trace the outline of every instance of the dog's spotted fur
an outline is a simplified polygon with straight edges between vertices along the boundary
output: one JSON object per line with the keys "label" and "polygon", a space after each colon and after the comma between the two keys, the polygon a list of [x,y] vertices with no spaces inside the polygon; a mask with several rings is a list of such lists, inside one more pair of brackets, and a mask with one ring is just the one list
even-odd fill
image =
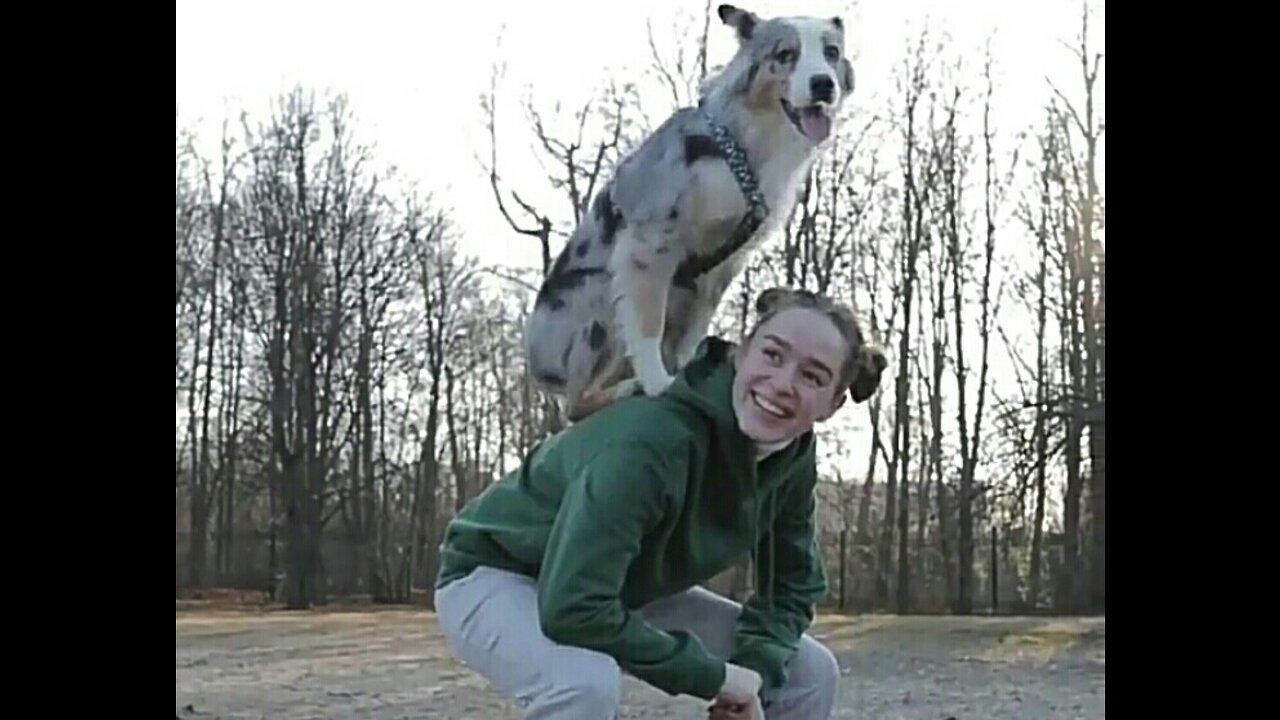
{"label": "dog's spotted fur", "polygon": [[[749,253],[790,215],[799,187],[824,140],[834,132],[835,114],[853,88],[853,70],[844,55],[844,29],[840,18],[762,18],[730,5],[718,7],[719,18],[736,31],[740,48],[725,68],[706,84],[699,108],[680,109],[619,164],[615,175],[595,196],[590,212],[566,244],[540,289],[524,334],[531,375],[543,386],[566,396],[569,418],[579,418],[638,387],[651,396],[663,392],[703,338],[725,291],[746,263]],[[694,258],[709,256],[728,241],[749,206],[702,112],[730,130],[745,149],[770,212],[764,224],[746,244],[713,269],[693,279],[687,269]],[[804,126],[796,109],[820,103],[827,109],[828,125]]]}

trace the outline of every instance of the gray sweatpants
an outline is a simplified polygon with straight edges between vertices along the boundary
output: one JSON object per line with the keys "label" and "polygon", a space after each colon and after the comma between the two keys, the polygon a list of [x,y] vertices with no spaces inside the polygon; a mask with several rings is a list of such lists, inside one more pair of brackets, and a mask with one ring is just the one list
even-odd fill
{"label": "gray sweatpants", "polygon": [[[456,656],[486,679],[501,694],[524,707],[524,720],[606,720],[617,717],[621,689],[620,669],[613,658],[597,651],[554,643],[541,632],[538,616],[535,579],[494,568],[483,567],[437,591],[435,601],[440,629]],[[831,715],[840,672],[833,653],[807,634],[789,667],[788,682],[766,710],[768,720],[824,720]],[[698,588],[651,603],[640,610],[644,619],[663,630],[683,629],[697,635],[709,652],[727,659],[733,653],[735,625],[742,606],[704,589]]]}

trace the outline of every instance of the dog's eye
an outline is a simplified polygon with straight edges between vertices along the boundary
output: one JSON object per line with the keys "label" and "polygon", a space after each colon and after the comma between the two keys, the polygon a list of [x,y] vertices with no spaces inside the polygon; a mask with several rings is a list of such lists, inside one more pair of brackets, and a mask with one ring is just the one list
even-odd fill
{"label": "dog's eye", "polygon": [[798,52],[792,49],[781,49],[774,55],[779,62],[786,64],[794,62],[798,56]]}
{"label": "dog's eye", "polygon": [[840,57],[840,47],[833,45],[827,45],[824,49],[824,54],[827,60],[833,62],[837,61]]}

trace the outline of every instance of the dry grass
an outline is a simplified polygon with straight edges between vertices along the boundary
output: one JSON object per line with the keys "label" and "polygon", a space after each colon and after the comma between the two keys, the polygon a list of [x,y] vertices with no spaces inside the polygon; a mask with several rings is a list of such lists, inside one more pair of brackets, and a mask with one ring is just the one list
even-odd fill
{"label": "dry grass", "polygon": [[[192,707],[178,716],[211,720],[334,718],[518,718],[517,710],[495,695],[481,678],[453,660],[436,630],[434,614],[421,609],[398,607],[342,607],[314,611],[290,612],[207,599],[202,605],[180,604],[176,617],[177,705]],[[955,715],[960,718],[1104,717],[1105,619],[1096,619],[822,615],[812,631],[839,656],[844,674],[837,717],[934,719]],[[671,698],[627,677],[622,718],[704,718],[701,702],[687,698]]]}

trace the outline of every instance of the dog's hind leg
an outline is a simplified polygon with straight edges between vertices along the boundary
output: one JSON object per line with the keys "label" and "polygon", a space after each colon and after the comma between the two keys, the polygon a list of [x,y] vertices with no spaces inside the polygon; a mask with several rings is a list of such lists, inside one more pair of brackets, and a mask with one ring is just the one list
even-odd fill
{"label": "dog's hind leg", "polygon": [[[634,377],[626,377],[609,384],[599,387],[594,387],[583,393],[571,407],[568,415],[571,421],[578,422],[593,413],[601,410],[615,402],[635,394],[641,388],[638,379]],[[620,372],[613,377],[621,377]]]}
{"label": "dog's hind leg", "polygon": [[627,365],[624,356],[610,347],[605,347],[592,370],[589,383],[583,388],[568,395],[566,406],[566,415],[571,422],[579,422],[588,415],[601,409],[616,399],[610,390],[626,373]]}
{"label": "dog's hind leg", "polygon": [[630,377],[621,380],[613,385],[602,388],[584,396],[578,407],[584,416],[600,410],[618,401],[635,394],[641,388],[638,379]]}
{"label": "dog's hind leg", "polygon": [[603,383],[611,381],[609,375],[616,373],[614,358],[618,355],[612,346],[612,342],[605,324],[598,319],[593,320],[572,337],[570,344],[564,351],[562,363],[564,367],[566,380],[564,390],[566,416],[571,421],[579,420],[579,410],[583,397],[590,394]]}
{"label": "dog's hind leg", "polygon": [[619,234],[619,246],[611,258],[612,282],[612,296],[617,327],[636,378],[646,394],[651,396],[660,394],[674,381],[664,362],[662,348],[668,295],[678,263],[677,253],[673,251],[674,233],[659,224],[647,226],[630,226]]}

